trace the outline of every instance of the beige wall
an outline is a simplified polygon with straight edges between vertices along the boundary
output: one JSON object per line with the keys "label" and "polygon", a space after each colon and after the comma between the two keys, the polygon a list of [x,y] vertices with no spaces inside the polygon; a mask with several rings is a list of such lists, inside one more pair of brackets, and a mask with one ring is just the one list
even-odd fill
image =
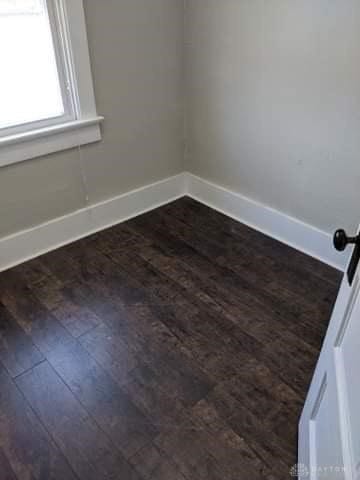
{"label": "beige wall", "polygon": [[99,113],[105,116],[103,142],[76,150],[63,152],[0,169],[0,237],[27,228],[86,206],[85,191],[81,173],[82,167],[86,178],[86,189],[91,204],[177,173],[182,170],[183,150],[183,80],[182,61],[183,39],[183,1],[176,0],[84,0],[90,50],[98,109]]}
{"label": "beige wall", "polygon": [[194,173],[287,213],[329,232],[340,226],[353,230],[360,220],[360,1],[354,0],[186,0],[187,112],[187,141],[186,168]]}

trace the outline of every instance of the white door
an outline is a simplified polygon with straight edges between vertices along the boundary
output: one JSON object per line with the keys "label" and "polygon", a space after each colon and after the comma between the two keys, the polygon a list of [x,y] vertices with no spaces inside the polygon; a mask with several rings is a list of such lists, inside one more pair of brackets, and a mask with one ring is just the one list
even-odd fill
{"label": "white door", "polygon": [[[313,480],[360,480],[360,269],[358,265],[358,259],[360,252],[360,236],[351,240],[357,242],[349,268],[350,277],[346,274],[343,280],[329,326],[300,421],[299,430],[299,455],[298,478],[309,478]],[[335,243],[338,249],[343,250],[347,242],[344,231],[338,231]]]}

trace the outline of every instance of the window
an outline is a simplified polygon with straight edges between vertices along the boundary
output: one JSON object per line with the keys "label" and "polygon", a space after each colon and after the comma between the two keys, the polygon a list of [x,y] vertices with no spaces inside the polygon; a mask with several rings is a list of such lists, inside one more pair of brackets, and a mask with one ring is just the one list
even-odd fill
{"label": "window", "polygon": [[7,134],[6,129],[18,126],[22,129],[28,129],[33,122],[53,119],[59,121],[68,118],[74,118],[68,78],[65,66],[65,60],[59,47],[60,39],[53,36],[50,27],[50,13],[45,2],[41,0],[19,0],[15,1],[3,0],[0,4],[0,43],[2,52],[1,59],[2,74],[0,80],[0,127],[3,136]]}
{"label": "window", "polygon": [[97,115],[96,110],[91,77],[82,0],[0,0],[0,63],[1,67],[0,84],[0,166],[54,151],[100,140],[99,122],[103,119]]}

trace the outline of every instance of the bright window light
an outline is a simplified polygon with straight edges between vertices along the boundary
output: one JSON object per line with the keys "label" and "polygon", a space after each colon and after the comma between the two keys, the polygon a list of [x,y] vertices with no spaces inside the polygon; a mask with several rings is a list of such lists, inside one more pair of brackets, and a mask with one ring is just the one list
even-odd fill
{"label": "bright window light", "polygon": [[56,119],[67,114],[67,103],[65,94],[67,87],[61,73],[60,60],[56,52],[56,43],[52,29],[46,0],[0,0],[0,63],[1,67],[0,82],[0,129],[23,126],[48,119]]}
{"label": "bright window light", "polygon": [[97,114],[89,56],[83,0],[0,0],[0,168],[9,165],[52,153],[101,141],[100,124],[104,118]]}

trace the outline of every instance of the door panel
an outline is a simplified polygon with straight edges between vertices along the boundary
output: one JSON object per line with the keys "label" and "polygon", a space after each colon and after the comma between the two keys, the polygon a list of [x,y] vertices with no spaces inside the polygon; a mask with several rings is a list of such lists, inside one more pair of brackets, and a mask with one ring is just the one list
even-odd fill
{"label": "door panel", "polygon": [[[344,277],[334,309],[318,362],[299,424],[299,459],[301,474],[299,478],[311,478],[311,480],[360,480],[360,291],[359,266],[357,266],[354,278],[349,283],[348,275]],[[355,237],[357,241],[360,249],[360,237]]]}
{"label": "door panel", "polygon": [[349,451],[351,469],[353,473],[353,478],[359,479],[360,473],[360,417],[359,413],[360,409],[360,374],[359,370],[360,364],[360,301],[359,288],[356,287],[353,305],[349,312],[342,332],[337,340],[335,356],[337,365],[337,380],[342,404],[344,405],[343,419],[347,437],[343,442],[347,442]]}
{"label": "door panel", "polygon": [[335,381],[335,376],[333,371],[328,371],[325,375],[319,389],[310,421],[310,450],[311,480],[317,480],[325,477],[330,480],[345,480],[344,465],[339,418],[339,407]]}

